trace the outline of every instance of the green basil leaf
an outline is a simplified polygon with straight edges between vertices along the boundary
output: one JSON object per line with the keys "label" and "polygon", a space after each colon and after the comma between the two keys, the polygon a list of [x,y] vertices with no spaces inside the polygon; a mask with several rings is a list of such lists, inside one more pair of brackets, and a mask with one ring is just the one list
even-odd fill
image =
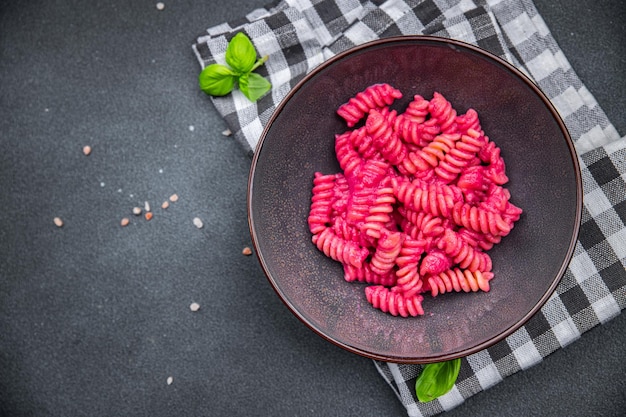
{"label": "green basil leaf", "polygon": [[220,64],[211,64],[203,69],[199,76],[199,84],[201,89],[206,93],[213,96],[223,96],[229,93],[233,90],[235,82],[237,78],[230,68]]}
{"label": "green basil leaf", "polygon": [[239,32],[232,38],[227,47],[225,58],[227,64],[234,70],[240,74],[244,74],[251,71],[257,59],[256,51],[250,39],[243,33]]}
{"label": "green basil leaf", "polygon": [[260,75],[255,73],[250,73],[242,75],[239,79],[239,88],[244,95],[252,102],[256,101],[271,89],[271,85],[269,81],[268,81]]}
{"label": "green basil leaf", "polygon": [[461,359],[455,359],[449,361],[427,364],[422,371],[416,382],[415,390],[418,400],[423,403],[431,401],[449,392],[453,387],[457,379],[460,369]]}

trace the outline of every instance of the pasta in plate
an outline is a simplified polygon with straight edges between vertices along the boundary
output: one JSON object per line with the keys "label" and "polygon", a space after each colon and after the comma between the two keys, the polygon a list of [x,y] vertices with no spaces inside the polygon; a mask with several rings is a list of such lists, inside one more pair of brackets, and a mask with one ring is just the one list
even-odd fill
{"label": "pasta in plate", "polygon": [[308,222],[313,242],[325,255],[342,264],[346,281],[365,283],[365,299],[375,308],[395,316],[420,316],[424,314],[422,303],[426,292],[435,297],[444,293],[487,291],[494,276],[488,251],[510,233],[523,211],[511,202],[511,193],[503,186],[509,181],[501,151],[482,129],[477,111],[471,109],[460,115],[448,100],[437,91],[430,100],[416,94],[402,113],[390,108],[403,94],[391,85],[382,83],[369,86],[337,109],[337,113],[350,129],[335,136],[335,153],[342,171],[334,174],[315,173]]}

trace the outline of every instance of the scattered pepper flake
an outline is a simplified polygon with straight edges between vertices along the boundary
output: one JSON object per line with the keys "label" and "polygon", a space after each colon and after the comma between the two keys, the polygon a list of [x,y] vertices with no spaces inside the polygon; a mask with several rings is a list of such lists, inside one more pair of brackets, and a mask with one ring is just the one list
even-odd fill
{"label": "scattered pepper flake", "polygon": [[161,206],[163,210],[164,209],[167,209],[169,207],[169,203],[168,201],[164,201]]}
{"label": "scattered pepper flake", "polygon": [[63,220],[59,217],[55,217],[53,220],[55,225],[58,227],[62,227],[64,224]]}
{"label": "scattered pepper flake", "polygon": [[122,227],[124,227],[128,225],[130,221],[129,219],[125,217],[124,219],[123,217],[120,223]]}
{"label": "scattered pepper flake", "polygon": [[153,215],[153,213],[151,212],[146,212],[145,215],[145,219],[149,221],[150,220],[152,219]]}
{"label": "scattered pepper flake", "polygon": [[199,229],[203,227],[203,223],[201,219],[197,217],[196,216],[193,220],[193,224]]}
{"label": "scattered pepper flake", "polygon": [[194,302],[190,304],[190,310],[194,312],[198,311],[200,309],[200,305],[198,303]]}
{"label": "scattered pepper flake", "polygon": [[171,376],[169,376],[166,381],[167,385],[171,385],[173,382],[173,377]]}
{"label": "scattered pepper flake", "polygon": [[86,144],[83,148],[83,152],[85,156],[91,155],[90,154],[92,150],[91,146],[87,145]]}
{"label": "scattered pepper flake", "polygon": [[242,249],[242,254],[246,256],[248,256],[252,254],[252,250],[248,247],[244,247],[243,251]]}
{"label": "scattered pepper flake", "polygon": [[178,201],[178,197],[179,198],[177,194],[174,194],[170,196],[169,199],[171,202],[175,202]]}
{"label": "scattered pepper flake", "polygon": [[134,207],[132,212],[133,212],[134,216],[135,214],[136,216],[141,215],[142,211],[143,210],[139,207]]}
{"label": "scattered pepper flake", "polygon": [[164,10],[165,6],[166,5],[162,2],[157,2],[156,5],[157,10]]}

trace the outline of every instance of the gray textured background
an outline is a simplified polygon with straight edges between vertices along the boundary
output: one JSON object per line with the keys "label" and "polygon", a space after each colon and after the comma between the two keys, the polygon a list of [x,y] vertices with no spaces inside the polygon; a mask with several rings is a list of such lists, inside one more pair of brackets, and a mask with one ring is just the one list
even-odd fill
{"label": "gray textured background", "polygon": [[[220,134],[226,127],[195,81],[200,69],[190,48],[195,36],[208,27],[240,16],[266,0],[210,1],[165,1],[165,10],[157,11],[155,1],[35,1],[0,1],[0,416],[403,416],[407,413],[367,359],[352,355],[320,339],[287,311],[268,284],[254,256],[244,257],[240,250],[251,245],[246,216],[246,186],[250,160],[235,141]],[[622,314],[529,370],[517,374],[469,400],[446,416],[619,416],[626,405],[626,317]],[[625,7],[622,1],[536,0],[536,4],[570,62],[621,134],[626,134],[626,54]],[[155,217],[149,222],[131,215],[130,209],[149,200]],[[160,204],[176,192],[181,200],[162,211]],[[191,221],[199,216],[206,226],[198,230]],[[51,220],[60,216],[66,224],[59,230]],[[118,226],[122,217],[132,218],[126,229]],[[92,154],[86,158],[80,149],[92,145]],[[200,311],[190,312],[190,302],[200,303]]]}

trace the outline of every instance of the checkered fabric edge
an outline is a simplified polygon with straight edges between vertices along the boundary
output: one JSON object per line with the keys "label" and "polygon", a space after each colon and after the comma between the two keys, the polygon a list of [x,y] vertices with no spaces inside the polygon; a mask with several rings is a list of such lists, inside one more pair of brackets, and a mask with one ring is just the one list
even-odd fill
{"label": "checkered fabric edge", "polygon": [[405,406],[410,416],[431,416],[456,407],[467,398],[496,384],[507,376],[536,364],[551,353],[573,342],[590,329],[615,317],[626,307],[626,195],[626,138],[621,138],[593,97],[579,79],[530,0],[392,0],[382,1],[334,0],[287,0],[273,3],[253,11],[239,21],[226,23],[208,29],[192,46],[201,66],[223,62],[228,41],[239,31],[245,32],[251,39],[260,55],[269,55],[270,59],[258,72],[270,79],[273,87],[271,92],[253,104],[237,91],[228,96],[211,99],[245,149],[252,153],[271,114],[290,90],[312,69],[337,53],[368,41],[396,35],[423,34],[453,38],[477,45],[510,62],[534,80],[559,111],[575,143],[582,170],[584,203],[580,234],[571,262],[555,293],[529,322],[498,344],[463,359],[459,377],[452,391],[436,400],[425,404],[417,402],[414,390],[415,381],[422,368],[418,365],[394,364],[374,361],[375,366]]}

